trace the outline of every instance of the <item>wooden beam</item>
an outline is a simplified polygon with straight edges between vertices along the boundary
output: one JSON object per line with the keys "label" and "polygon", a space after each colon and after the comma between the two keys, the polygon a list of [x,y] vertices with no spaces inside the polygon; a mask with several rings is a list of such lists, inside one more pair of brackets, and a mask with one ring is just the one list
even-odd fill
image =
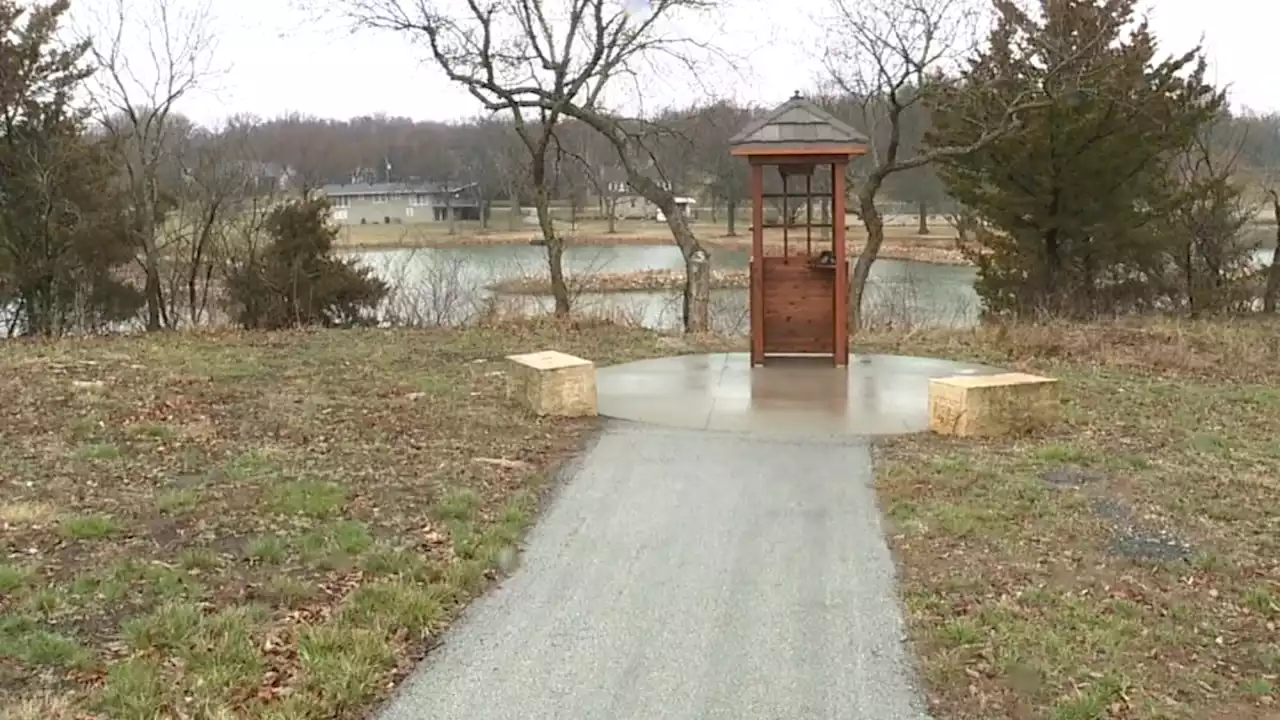
{"label": "wooden beam", "polygon": [[851,156],[845,152],[836,154],[812,155],[786,155],[766,154],[748,155],[747,160],[754,165],[776,166],[791,165],[829,165],[837,163],[847,164]]}
{"label": "wooden beam", "polygon": [[750,260],[750,291],[749,310],[751,329],[751,366],[763,365],[764,357],[764,298],[763,275],[764,249],[764,202],[763,198],[764,178],[764,166],[753,163],[750,168],[749,191],[752,201],[752,252]]}
{"label": "wooden beam", "polygon": [[[732,148],[730,152],[735,156],[757,157],[758,156],[811,158],[818,156],[839,156],[846,157],[856,155],[864,155],[867,151],[867,146],[858,144],[821,144],[786,146],[771,146],[767,144],[753,144],[740,146]],[[811,162],[825,164],[820,160],[803,160],[799,162]]]}
{"label": "wooden beam", "polygon": [[848,293],[848,264],[846,258],[846,250],[845,163],[832,164],[832,189],[833,253],[835,258],[834,323],[834,346],[833,350],[834,364],[839,367],[847,367],[849,350],[847,309]]}

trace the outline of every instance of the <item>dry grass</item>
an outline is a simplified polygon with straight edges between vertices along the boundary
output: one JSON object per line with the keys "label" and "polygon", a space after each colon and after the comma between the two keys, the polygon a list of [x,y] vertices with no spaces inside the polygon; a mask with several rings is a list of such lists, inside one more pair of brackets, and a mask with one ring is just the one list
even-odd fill
{"label": "dry grass", "polygon": [[1276,718],[1280,714],[1280,392],[1274,378],[1280,366],[1280,325],[1273,320],[1006,327],[954,332],[912,332],[859,338],[859,348],[972,359],[1059,377],[1063,383],[1065,419],[1059,427],[1030,436],[981,443],[925,436],[900,439],[878,448],[877,480],[901,571],[902,593],[936,719],[1001,717],[1076,720],[1099,718]]}
{"label": "dry grass", "polygon": [[402,676],[462,605],[495,578],[537,506],[550,467],[574,449],[593,422],[532,419],[506,405],[501,356],[553,346],[606,362],[691,350],[687,343],[614,326],[541,322],[447,331],[356,331],[183,335],[56,342],[8,342],[0,359],[0,422],[5,438],[0,448],[0,716],[57,718],[90,713],[123,720],[163,717],[357,717]]}

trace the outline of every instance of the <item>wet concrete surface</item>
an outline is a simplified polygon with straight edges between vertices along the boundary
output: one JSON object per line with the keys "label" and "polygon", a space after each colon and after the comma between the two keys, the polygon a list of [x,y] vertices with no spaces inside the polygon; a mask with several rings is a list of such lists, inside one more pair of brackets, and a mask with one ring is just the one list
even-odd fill
{"label": "wet concrete surface", "polygon": [[565,483],[528,539],[520,570],[495,590],[472,605],[382,713],[382,720],[915,720],[927,717],[903,641],[904,629],[894,590],[894,568],[883,536],[871,480],[871,460],[867,440],[847,437],[795,438],[672,429],[610,421],[594,446],[568,470]]}
{"label": "wet concrete surface", "polygon": [[963,374],[994,374],[1006,371],[994,367],[927,358],[870,354],[851,356],[848,368],[832,368],[829,358],[776,358],[763,367],[752,368],[746,352],[659,358],[600,368],[597,372],[598,404],[600,415],[669,427],[791,435],[847,435],[870,436],[920,432],[928,429],[928,379]]}

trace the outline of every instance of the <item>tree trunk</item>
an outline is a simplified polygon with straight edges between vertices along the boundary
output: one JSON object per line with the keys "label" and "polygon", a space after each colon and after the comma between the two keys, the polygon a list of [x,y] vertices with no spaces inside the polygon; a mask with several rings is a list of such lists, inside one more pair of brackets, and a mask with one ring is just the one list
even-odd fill
{"label": "tree trunk", "polygon": [[145,280],[144,289],[144,295],[147,307],[147,321],[146,330],[151,333],[163,329],[163,295],[161,289],[161,281],[157,262],[153,253],[148,252],[144,265]]}
{"label": "tree trunk", "polygon": [[535,158],[533,162],[532,175],[535,204],[539,224],[545,244],[548,262],[548,268],[555,308],[554,312],[557,317],[569,316],[570,311],[570,299],[563,271],[563,240],[556,234],[550,208],[550,200],[545,183],[545,159]]}
{"label": "tree trunk", "polygon": [[[1280,297],[1280,237],[1278,237],[1277,245],[1272,254],[1271,265],[1268,269],[1267,283],[1264,295],[1264,311],[1269,312],[1275,312],[1277,308],[1277,302]],[[1280,227],[1276,234],[1280,236]]]}
{"label": "tree trunk", "polygon": [[1264,312],[1273,313],[1277,310],[1277,302],[1280,297],[1280,196],[1273,191],[1271,194],[1273,203],[1273,208],[1277,223],[1276,236],[1276,246],[1273,250],[1271,264],[1268,269],[1266,287],[1264,293]]}
{"label": "tree trunk", "polygon": [[445,212],[448,225],[448,234],[451,236],[456,234],[456,217],[452,203],[452,195],[447,193],[446,194]]}
{"label": "tree trunk", "polygon": [[928,223],[928,206],[926,202],[922,201],[918,203],[918,235],[926,235],[930,234],[930,231]]}
{"label": "tree trunk", "polygon": [[727,229],[726,227],[727,236],[732,237],[737,236],[736,227],[737,202],[734,197],[727,200]]}
{"label": "tree trunk", "polygon": [[[593,128],[612,144],[627,174],[628,184],[647,201],[657,206],[662,212],[686,263],[685,304],[683,313],[686,332],[707,332],[710,328],[709,254],[700,245],[692,231],[683,212],[679,212],[673,193],[642,173],[630,159],[632,147],[614,120],[589,108],[578,107],[571,104],[562,109],[565,114],[583,121]],[[692,261],[707,264],[707,271],[689,272]]]}
{"label": "tree trunk", "polygon": [[607,234],[615,234],[617,231],[616,227],[617,213],[617,196],[607,198],[606,203],[607,224],[608,222]]}
{"label": "tree trunk", "polygon": [[1186,297],[1189,315],[1195,317],[1197,313],[1198,307],[1196,303],[1195,280],[1193,268],[1193,261],[1192,242],[1189,241],[1185,244],[1183,253],[1184,273],[1184,281],[1186,285]]}
{"label": "tree trunk", "polygon": [[[706,251],[700,248],[686,258],[686,282],[684,292],[683,324],[690,333],[700,331],[691,329],[695,324],[703,331],[710,331],[710,257]],[[699,321],[691,324],[691,318]]]}
{"label": "tree trunk", "polygon": [[700,244],[689,226],[687,217],[681,212],[673,194],[651,179],[637,172],[629,172],[630,183],[642,197],[661,211],[676,243],[680,248],[686,264],[686,279],[682,315],[686,332],[708,332],[710,328],[710,255]]}
{"label": "tree trunk", "polygon": [[883,179],[873,174],[858,192],[858,204],[863,224],[867,234],[867,239],[863,249],[859,254],[850,280],[848,310],[850,333],[857,333],[863,326],[862,303],[871,268],[877,257],[884,239],[883,219],[875,205],[875,197]]}
{"label": "tree trunk", "polygon": [[489,201],[482,199],[479,204],[479,208],[481,227],[481,231],[487,231],[489,228]]}

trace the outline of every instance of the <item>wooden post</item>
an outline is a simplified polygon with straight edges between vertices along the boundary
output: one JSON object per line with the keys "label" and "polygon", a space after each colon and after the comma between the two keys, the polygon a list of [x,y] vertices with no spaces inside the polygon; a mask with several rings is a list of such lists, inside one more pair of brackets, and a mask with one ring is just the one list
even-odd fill
{"label": "wooden post", "polygon": [[832,224],[833,252],[835,260],[834,319],[834,337],[833,360],[837,367],[847,366],[849,349],[847,308],[848,292],[848,266],[846,258],[845,199],[845,176],[846,162],[832,163]]}
{"label": "wooden post", "polygon": [[750,167],[749,190],[752,202],[752,250],[750,260],[750,291],[749,310],[751,329],[751,363],[753,367],[764,364],[764,274],[763,270],[764,256],[764,239],[763,166],[752,159]]}

